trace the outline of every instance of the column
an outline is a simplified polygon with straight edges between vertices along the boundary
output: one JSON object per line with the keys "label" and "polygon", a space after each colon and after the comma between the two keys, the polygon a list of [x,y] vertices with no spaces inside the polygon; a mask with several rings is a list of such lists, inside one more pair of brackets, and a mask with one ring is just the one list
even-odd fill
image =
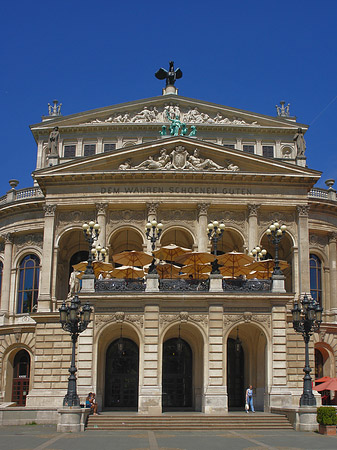
{"label": "column", "polygon": [[248,209],[248,252],[249,252],[255,247],[259,244],[258,239],[258,229],[257,218],[258,210],[261,206],[257,204],[249,204],[247,205]]}
{"label": "column", "polygon": [[13,234],[9,233],[2,235],[4,240],[4,256],[3,273],[1,293],[0,324],[3,324],[8,321],[9,309],[10,289],[11,283],[12,254],[13,252]]}
{"label": "column", "polygon": [[98,237],[97,244],[99,244],[103,247],[106,248],[106,216],[108,205],[107,203],[96,203],[97,221],[97,222],[100,226],[100,233]]}
{"label": "column", "polygon": [[[336,247],[337,237],[336,233],[331,233],[329,236],[329,255],[330,277],[330,308],[333,313],[337,314],[337,297],[336,299],[337,282],[336,253]],[[328,305],[325,306],[328,308]]]}
{"label": "column", "polygon": [[97,140],[97,154],[102,153],[103,153],[103,138],[101,137],[100,136]]}
{"label": "column", "polygon": [[51,283],[53,270],[53,257],[55,222],[55,217],[56,205],[44,205],[45,216],[44,231],[43,245],[42,264],[40,281],[38,303],[38,312],[48,312],[52,311]]}
{"label": "column", "polygon": [[159,353],[159,306],[155,304],[146,305],[144,309],[144,350],[140,365],[140,370],[142,373],[139,392],[139,403],[138,412],[141,414],[156,415],[160,415],[162,411],[162,401],[161,376]]}
{"label": "column", "polygon": [[223,336],[224,332],[223,327],[223,304],[214,304],[209,306],[209,321],[208,344],[208,371],[205,366],[204,384],[203,412],[207,414],[224,414],[228,409],[227,392],[224,383],[224,347]]}
{"label": "column", "polygon": [[301,205],[297,206],[298,218],[298,240],[299,262],[299,294],[310,294],[310,280],[309,257],[309,230],[308,221],[309,205]]}
{"label": "column", "polygon": [[207,216],[207,212],[210,205],[209,203],[201,203],[197,205],[198,211],[198,218],[197,239],[198,251],[201,252],[207,252],[208,250],[207,224],[208,220]]}

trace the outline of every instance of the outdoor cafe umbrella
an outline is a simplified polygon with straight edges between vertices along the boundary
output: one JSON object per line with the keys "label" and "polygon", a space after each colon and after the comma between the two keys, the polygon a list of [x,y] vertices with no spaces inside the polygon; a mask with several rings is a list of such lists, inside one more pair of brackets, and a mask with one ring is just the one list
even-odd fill
{"label": "outdoor cafe umbrella", "polygon": [[139,278],[144,276],[144,271],[141,269],[136,267],[128,266],[123,266],[115,268],[113,271],[110,272],[112,278],[117,278],[134,279]]}
{"label": "outdoor cafe umbrella", "polygon": [[[219,264],[223,266],[222,268],[222,275],[228,268],[228,274],[232,276],[232,278],[241,274],[247,270],[246,266],[254,261],[253,257],[251,257],[247,254],[233,251],[218,256],[217,259]],[[241,268],[241,273],[240,271]]]}
{"label": "outdoor cafe umbrella", "polygon": [[212,269],[210,265],[208,264],[190,264],[182,267],[181,270],[184,274],[192,275],[194,279],[200,279],[202,274],[206,274],[208,275],[204,278],[207,278]]}
{"label": "outdoor cafe umbrella", "polygon": [[219,268],[220,274],[227,278],[234,278],[239,276],[244,275],[248,278],[251,273],[251,269],[247,266],[236,267],[226,266],[220,266]]}
{"label": "outdoor cafe umbrella", "polygon": [[322,391],[326,390],[337,391],[337,378],[331,378],[331,379],[322,383],[317,386],[313,387],[316,391]]}
{"label": "outdoor cafe umbrella", "polygon": [[156,258],[167,261],[175,261],[175,258],[185,253],[191,252],[191,249],[184,248],[176,245],[174,244],[169,244],[169,245],[161,247],[161,248],[153,252]]}
{"label": "outdoor cafe umbrella", "polygon": [[[196,280],[207,279],[209,278],[209,273],[198,273],[198,276],[194,278],[194,276],[192,279]],[[191,279],[191,275],[192,274],[185,273],[183,273],[179,275],[179,278],[186,279]]]}
{"label": "outdoor cafe umbrella", "polygon": [[[172,264],[161,261],[160,263],[156,265],[156,269],[158,274],[159,274],[160,278],[170,279],[177,276],[180,272],[181,268]],[[145,271],[148,272],[149,266],[148,264],[145,268]]]}
{"label": "outdoor cafe umbrella", "polygon": [[[272,275],[274,268],[274,260],[272,259],[266,259],[268,260],[255,261],[247,266],[251,271],[250,275],[248,275],[248,278],[255,278],[269,279]],[[290,266],[289,265],[286,261],[280,260],[279,263],[280,269],[283,270]]]}
{"label": "outdoor cafe umbrella", "polygon": [[214,261],[215,257],[214,255],[209,253],[203,252],[189,252],[184,254],[177,257],[176,256],[175,262],[178,263],[186,265],[190,265],[205,264]]}
{"label": "outdoor cafe umbrella", "polygon": [[138,266],[142,267],[152,262],[153,258],[153,256],[145,252],[132,250],[133,251],[125,251],[118,254],[113,255],[112,258],[115,263],[118,263],[127,266]]}
{"label": "outdoor cafe umbrella", "polygon": [[315,379],[315,383],[321,383],[331,380],[331,377],[325,376],[320,378],[316,380]]}
{"label": "outdoor cafe umbrella", "polygon": [[[92,264],[95,276],[97,278],[101,272],[108,272],[112,270],[113,270],[113,266],[111,263],[107,263],[102,261],[92,261]],[[79,263],[72,266],[73,267],[75,271],[83,272],[86,270],[88,263],[87,261],[83,261]]]}

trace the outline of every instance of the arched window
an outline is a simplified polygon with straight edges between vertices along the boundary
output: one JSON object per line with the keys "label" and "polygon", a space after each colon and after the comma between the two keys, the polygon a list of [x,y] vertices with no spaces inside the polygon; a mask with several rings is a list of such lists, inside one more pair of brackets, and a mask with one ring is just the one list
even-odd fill
{"label": "arched window", "polygon": [[3,264],[1,260],[0,262],[0,300],[1,298],[1,293],[2,285],[3,269]]}
{"label": "arched window", "polygon": [[19,268],[18,300],[17,305],[17,313],[29,313],[35,311],[37,306],[38,291],[39,285],[39,280],[40,260],[37,256],[33,254],[29,254],[22,259]]}
{"label": "arched window", "polygon": [[310,254],[310,286],[311,296],[320,304],[322,304],[322,268],[321,261],[318,256],[314,255],[315,254]]}

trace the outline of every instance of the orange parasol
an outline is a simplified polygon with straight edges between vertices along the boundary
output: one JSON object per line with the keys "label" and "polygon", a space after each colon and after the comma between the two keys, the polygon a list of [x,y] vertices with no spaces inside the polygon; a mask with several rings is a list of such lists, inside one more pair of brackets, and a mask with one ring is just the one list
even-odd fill
{"label": "orange parasol", "polygon": [[[181,269],[181,268],[172,264],[163,262],[160,262],[160,263],[156,265],[156,269],[158,274],[159,274],[160,278],[172,279],[173,277],[177,277]],[[149,264],[145,269],[146,272],[148,272]]]}
{"label": "orange parasol", "polygon": [[176,256],[175,262],[180,263],[187,265],[194,264],[194,265],[199,264],[205,264],[214,261],[215,257],[214,255],[209,253],[203,252],[189,252],[184,254],[177,257]]}
{"label": "orange parasol", "polygon": [[153,258],[153,256],[147,253],[139,251],[133,251],[126,251],[112,256],[113,262],[121,264],[127,266],[138,266],[142,267],[152,262]]}
{"label": "orange parasol", "polygon": [[123,278],[134,279],[139,278],[144,276],[144,271],[141,269],[135,267],[129,266],[122,266],[117,268],[116,268],[111,272],[110,273],[112,278]]}
{"label": "orange parasol", "polygon": [[[251,271],[251,272],[255,272],[249,275],[248,278],[258,278],[267,279],[271,277],[274,269],[274,260],[272,259],[266,259],[268,260],[256,261],[255,261],[247,266]],[[286,261],[280,260],[279,263],[280,269],[283,270],[290,266],[289,265]]]}
{"label": "orange parasol", "polygon": [[[111,263],[107,263],[102,261],[93,261],[92,264],[95,276],[97,278],[101,272],[108,272],[112,270],[113,270],[113,266]],[[84,272],[85,271],[88,264],[88,262],[87,261],[83,261],[79,263],[72,266],[76,271]]]}
{"label": "orange parasol", "polygon": [[[247,270],[246,266],[254,261],[253,257],[251,257],[247,254],[233,251],[219,256],[217,257],[218,263],[224,266],[220,270],[222,269],[222,274],[224,275],[228,269],[227,274],[231,275],[233,279],[234,277],[245,273]],[[251,268],[248,273],[252,270]]]}
{"label": "orange parasol", "polygon": [[156,258],[167,261],[174,261],[176,257],[177,257],[185,253],[191,252],[191,249],[184,248],[176,245],[174,244],[169,244],[169,245],[161,247],[161,248],[153,252]]}
{"label": "orange parasol", "polygon": [[[201,274],[208,274],[210,273],[212,269],[210,265],[208,264],[189,264],[191,265],[186,265],[181,268],[181,271],[185,274],[192,274],[194,278],[199,279]],[[206,279],[209,276],[207,275]]]}

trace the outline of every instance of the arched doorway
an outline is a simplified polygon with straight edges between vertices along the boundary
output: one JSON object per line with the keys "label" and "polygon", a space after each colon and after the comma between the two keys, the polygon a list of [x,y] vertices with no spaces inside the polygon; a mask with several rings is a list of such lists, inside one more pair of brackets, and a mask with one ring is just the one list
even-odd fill
{"label": "arched doorway", "polygon": [[106,408],[114,408],[137,409],[138,403],[139,364],[139,351],[138,346],[130,339],[125,338],[113,341],[109,346],[106,353],[105,384],[105,399],[104,404]]}
{"label": "arched doorway", "polygon": [[163,409],[172,408],[192,408],[192,392],[193,388],[192,369],[193,360],[192,359],[192,351],[190,345],[184,340],[180,338],[173,338],[164,342],[163,349],[162,386],[162,403]]}
{"label": "arched doorway", "polygon": [[236,339],[229,338],[227,342],[227,377],[228,399],[228,408],[236,408],[243,407],[245,402],[244,387],[244,354],[242,345],[240,340]]}
{"label": "arched doorway", "polygon": [[21,350],[15,355],[13,369],[12,397],[12,401],[16,402],[17,406],[26,406],[26,397],[29,391],[30,365],[30,356],[26,350]]}

